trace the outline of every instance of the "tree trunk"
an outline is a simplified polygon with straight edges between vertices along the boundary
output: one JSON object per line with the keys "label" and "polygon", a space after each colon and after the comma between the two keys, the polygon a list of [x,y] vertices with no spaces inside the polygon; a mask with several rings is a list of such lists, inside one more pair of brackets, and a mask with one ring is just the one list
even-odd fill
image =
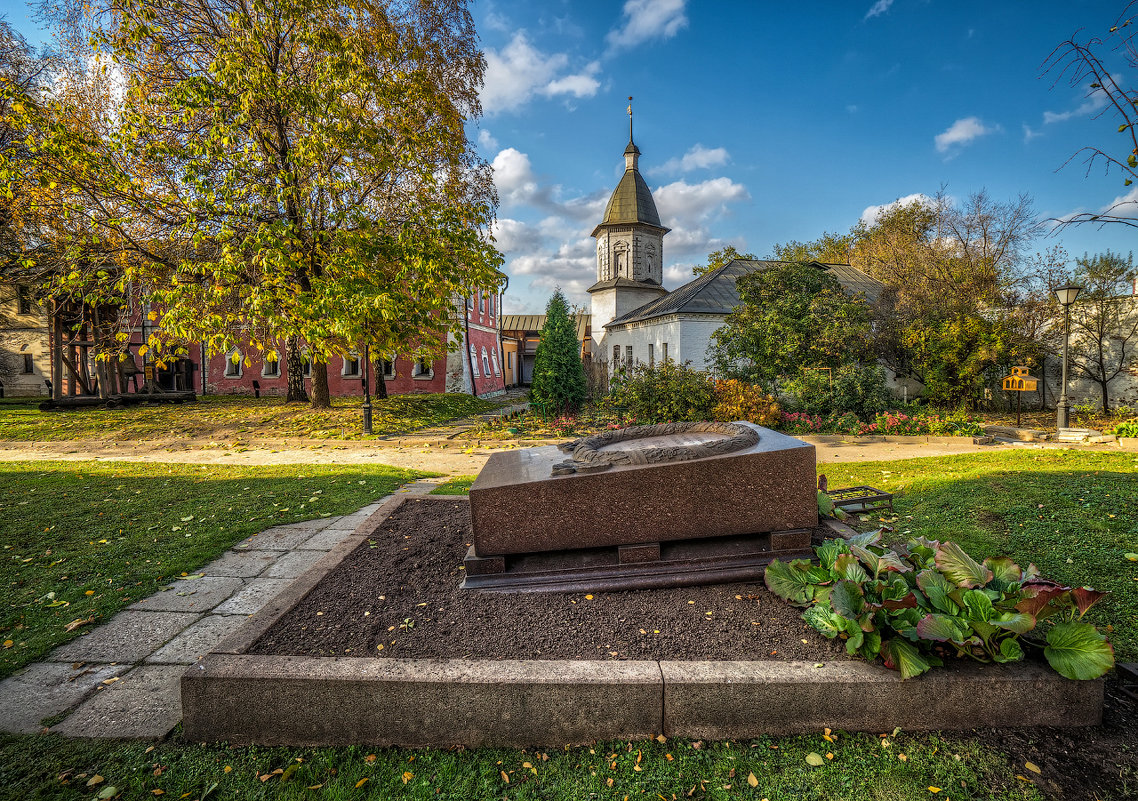
{"label": "tree trunk", "polygon": [[328,378],[327,363],[313,360],[312,365],[312,385],[311,408],[316,409],[327,409],[331,408]]}
{"label": "tree trunk", "polygon": [[1109,399],[1108,380],[1100,380],[1100,383],[1102,395],[1102,410],[1104,415],[1109,414]]}
{"label": "tree trunk", "polygon": [[308,402],[309,400],[304,384],[304,376],[303,361],[298,338],[294,336],[286,338],[286,375],[287,385],[286,402]]}
{"label": "tree trunk", "polygon": [[376,399],[386,399],[388,396],[383,368],[383,361],[378,362],[378,369],[374,369],[372,373],[375,377],[373,394]]}

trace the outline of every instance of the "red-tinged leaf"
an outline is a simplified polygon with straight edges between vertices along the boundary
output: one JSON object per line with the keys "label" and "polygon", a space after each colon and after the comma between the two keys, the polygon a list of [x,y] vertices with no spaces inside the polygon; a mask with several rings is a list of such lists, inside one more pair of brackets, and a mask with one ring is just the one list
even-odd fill
{"label": "red-tinged leaf", "polygon": [[1015,607],[1017,611],[1030,615],[1035,618],[1046,617],[1042,614],[1052,601],[1060,599],[1071,590],[1067,587],[1050,582],[1033,582],[1023,586],[1024,597]]}
{"label": "red-tinged leaf", "polygon": [[955,542],[945,542],[936,550],[935,561],[936,567],[951,581],[959,587],[966,588],[982,587],[992,580],[993,572],[973,559]]}
{"label": "red-tinged leaf", "polygon": [[1093,588],[1085,586],[1071,589],[1071,595],[1079,611],[1080,618],[1095,604],[1109,593],[1105,591],[1098,591]]}

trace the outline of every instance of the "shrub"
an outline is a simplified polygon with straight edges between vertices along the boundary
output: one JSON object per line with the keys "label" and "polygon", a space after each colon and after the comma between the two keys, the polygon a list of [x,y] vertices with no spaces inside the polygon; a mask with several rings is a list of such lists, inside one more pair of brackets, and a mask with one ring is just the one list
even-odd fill
{"label": "shrub", "polygon": [[1081,620],[1086,611],[1106,594],[1090,588],[1071,588],[1040,578],[1034,564],[1022,569],[1005,556],[976,562],[955,543],[916,539],[898,552],[879,545],[880,530],[843,540],[830,540],[815,548],[819,565],[803,560],[770,563],[765,574],[766,587],[784,600],[806,608],[803,619],[827,637],[845,639],[847,653],[871,660],[880,655],[886,666],[899,671],[905,680],[944,663],[942,657],[970,657],[979,661],[1010,662],[1023,659],[1022,636],[1034,630],[1040,621],[1051,618],[1043,654],[1052,667],[1067,679],[1096,679],[1114,665],[1113,648],[1092,624]]}
{"label": "shrub", "polygon": [[1138,437],[1138,420],[1133,420],[1120,423],[1114,427],[1113,432],[1117,437]]}
{"label": "shrub", "polygon": [[734,379],[716,381],[714,391],[715,405],[712,413],[715,420],[729,422],[739,420],[749,421],[764,426],[775,426],[781,422],[781,409],[773,397],[763,392],[761,387]]}
{"label": "shrub", "polygon": [[546,316],[535,357],[530,399],[546,413],[577,410],[584,403],[586,395],[586,381],[574,322],[570,317],[567,303],[562,293],[557,289],[547,305]]}
{"label": "shrub", "polygon": [[643,423],[711,420],[714,406],[714,384],[708,373],[691,368],[689,363],[679,364],[669,359],[652,365],[640,363],[629,370],[620,370],[611,378],[608,402]]}
{"label": "shrub", "polygon": [[801,375],[786,381],[782,384],[782,390],[788,396],[789,404],[795,411],[821,415],[853,413],[861,420],[870,420],[878,413],[891,408],[897,404],[885,385],[884,371],[877,365],[864,366],[856,364],[844,364],[833,370],[831,375],[822,370],[806,370]]}

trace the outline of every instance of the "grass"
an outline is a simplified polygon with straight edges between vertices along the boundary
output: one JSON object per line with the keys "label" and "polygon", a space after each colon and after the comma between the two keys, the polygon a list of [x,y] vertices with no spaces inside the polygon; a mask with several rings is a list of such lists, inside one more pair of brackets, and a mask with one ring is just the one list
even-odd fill
{"label": "grass", "polygon": [[1095,624],[1107,627],[1119,661],[1138,660],[1138,563],[1126,560],[1124,554],[1138,551],[1138,454],[1056,450],[1014,450],[975,455],[821,466],[833,488],[866,484],[896,493],[895,514],[883,516],[896,531],[889,536],[896,542],[917,536],[955,541],[976,558],[1006,554],[1023,565],[1033,561],[1046,577],[1075,586],[1089,585],[1112,593],[1087,615]]}
{"label": "grass", "polygon": [[[738,798],[921,801],[928,799],[1043,799],[1032,772],[975,734],[837,734],[830,743],[820,734],[725,743],[678,740],[605,743],[545,752],[488,748],[467,750],[335,748],[321,749],[234,747],[188,743],[179,736],[158,744],[69,741],[52,735],[0,737],[0,798],[89,799],[110,784],[124,800],[160,797],[196,799],[354,799],[366,797],[424,799],[719,799]],[[964,456],[823,466],[833,487],[867,483],[896,493],[895,514],[886,515],[898,538],[918,535],[957,540],[978,557],[1004,552],[1024,562],[1035,561],[1048,576],[1071,583],[1089,583],[1114,592],[1096,609],[1101,623],[1111,624],[1119,660],[1135,659],[1138,563],[1127,562],[1122,554],[1138,550],[1138,456],[1128,453],[1016,450]],[[460,477],[439,488],[460,492],[472,477]],[[813,752],[824,762],[814,769],[805,760]],[[96,774],[104,781],[87,787]],[[151,487],[167,478],[150,478]]]}
{"label": "grass", "polygon": [[470,487],[477,477],[473,475],[453,477],[430,492],[432,494],[465,495],[469,494]]}
{"label": "grass", "polygon": [[110,410],[94,408],[45,412],[38,411],[39,398],[0,403],[0,440],[23,441],[95,440],[112,441],[161,440],[170,438],[241,441],[294,437],[343,440],[360,440],[409,432],[440,425],[495,408],[500,404],[464,394],[417,394],[396,396],[373,401],[373,437],[362,435],[361,398],[333,397],[331,410],[315,411],[305,404],[287,404],[279,397],[254,398],[247,396],[203,396],[193,403],[170,405],[142,405]]}
{"label": "grass", "polygon": [[[1015,778],[1016,770],[999,755],[969,739],[932,735],[886,737],[887,747],[874,735],[841,733],[828,742],[819,735],[725,743],[674,741],[611,742],[544,752],[513,749],[435,750],[344,748],[307,749],[204,746],[175,739],[150,749],[146,743],[115,743],[66,740],[53,736],[0,737],[0,798],[88,799],[110,785],[121,799],[169,798],[208,799],[462,799],[733,799],[737,798],[879,800],[984,798],[1002,800],[1043,798],[1030,782]],[[823,757],[821,767],[810,767],[805,757],[812,752]],[[86,785],[96,774],[105,780],[91,788]]]}
{"label": "grass", "polygon": [[0,462],[0,585],[5,589],[0,614],[0,678],[87,630],[64,631],[68,622],[91,619],[97,624],[132,602],[145,598],[177,577],[196,570],[244,538],[275,525],[348,513],[392,492],[402,483],[428,474],[379,466],[331,466],[297,465],[250,467],[123,463]]}

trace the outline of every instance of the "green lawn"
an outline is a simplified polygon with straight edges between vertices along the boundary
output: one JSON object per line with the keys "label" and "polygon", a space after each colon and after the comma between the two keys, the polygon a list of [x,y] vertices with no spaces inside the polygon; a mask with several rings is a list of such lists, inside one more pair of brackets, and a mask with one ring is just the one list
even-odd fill
{"label": "green lawn", "polygon": [[[727,743],[678,740],[609,743],[541,752],[506,749],[455,750],[338,748],[322,749],[234,747],[188,743],[178,735],[163,743],[116,743],[66,740],[53,736],[0,737],[0,798],[91,799],[110,784],[119,798],[140,799],[159,797],[198,799],[294,798],[611,799],[865,799],[869,801],[943,801],[947,799],[1042,799],[1033,770],[972,734],[836,733],[831,743],[818,734]],[[1136,616],[1138,565],[1122,555],[1138,551],[1138,458],[1135,454],[1023,450],[929,459],[824,466],[833,487],[868,483],[897,493],[895,515],[885,515],[898,538],[916,535],[958,540],[977,557],[1006,552],[1022,562],[1033,561],[1051,578],[1113,591],[1095,610],[1098,623],[1110,625],[1120,662],[1138,656]],[[1089,793],[1086,797],[1122,801],[1138,779],[1131,767],[1103,767],[1123,790],[1114,795]],[[172,511],[144,543],[152,548],[179,535],[180,515]],[[316,470],[308,468],[294,497],[306,502]],[[176,481],[192,489],[198,468],[186,467]],[[328,499],[337,482],[353,481],[342,468],[321,498]],[[472,477],[461,477],[443,488],[460,492]],[[822,757],[821,767],[811,767],[805,759],[813,753]],[[102,509],[93,502],[85,507],[88,521]],[[1042,762],[1043,773],[1063,771],[1063,766]],[[146,495],[169,477],[150,478]],[[1117,742],[1119,754],[1130,748],[1128,739]],[[297,502],[272,496],[283,507]],[[240,478],[231,487],[255,486]],[[46,565],[42,551],[31,564]],[[118,464],[106,474],[124,475]],[[95,774],[104,780],[88,788]],[[118,476],[112,488],[128,483]],[[1077,743],[1070,759],[1079,759]]]}
{"label": "green lawn", "polygon": [[349,513],[393,491],[403,483],[428,474],[379,466],[324,466],[298,465],[251,467],[122,463],[0,462],[0,584],[4,589],[0,618],[0,678],[38,658],[56,646],[85,632],[85,626],[66,633],[66,624],[94,616],[95,625],[132,602],[147,597],[178,576],[195,571],[244,538],[274,525]]}
{"label": "green lawn", "polygon": [[1072,450],[1008,450],[975,455],[822,466],[832,488],[867,484],[896,493],[895,515],[884,516],[896,530],[890,537],[899,542],[915,536],[956,541],[975,558],[1007,554],[1023,565],[1033,561],[1046,577],[1075,586],[1089,585],[1112,593],[1087,615],[1095,623],[1107,627],[1119,661],[1138,661],[1138,562],[1128,561],[1123,554],[1138,552],[1138,454],[1092,452]]}
{"label": "green lawn", "polygon": [[[361,397],[334,397],[331,410],[314,411],[306,404],[287,404],[279,397],[201,396],[196,402],[173,405],[143,405],[111,410],[99,409],[42,412],[37,408],[41,398],[0,403],[0,440],[27,441],[53,441],[83,439],[125,441],[182,438],[234,441],[297,437],[344,440],[368,439],[362,433]],[[462,394],[412,394],[373,401],[373,437],[399,434],[439,425],[495,408],[500,404]]]}
{"label": "green lawn", "polygon": [[[147,751],[149,745],[66,740],[53,736],[0,737],[0,798],[90,799],[109,785],[124,799],[153,799],[156,789],[169,799],[440,799],[662,799],[833,799],[837,801],[893,801],[907,799],[1043,799],[1031,782],[1015,778],[1025,768],[1009,765],[1001,756],[969,739],[932,735],[886,737],[887,747],[875,734],[838,734],[829,742],[819,735],[734,742],[647,741],[598,743],[591,747],[526,751],[513,749],[435,750],[345,748],[321,749],[204,746],[175,739]],[[805,759],[811,752],[821,757],[823,765],[812,768]],[[86,784],[97,774],[104,781],[90,788]]]}
{"label": "green lawn", "polygon": [[456,476],[432,490],[430,494],[451,494],[466,495],[477,476],[473,475]]}

